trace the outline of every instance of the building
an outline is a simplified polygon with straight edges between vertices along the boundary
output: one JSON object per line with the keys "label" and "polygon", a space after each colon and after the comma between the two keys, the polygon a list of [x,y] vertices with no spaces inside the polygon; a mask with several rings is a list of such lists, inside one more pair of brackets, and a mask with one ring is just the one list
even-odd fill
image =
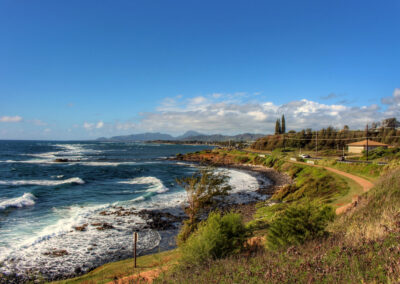
{"label": "building", "polygon": [[355,142],[353,143],[347,144],[349,153],[361,153],[365,150],[367,149],[367,142],[368,144],[368,150],[372,150],[379,147],[388,148],[389,145],[374,141],[370,140],[364,140],[362,141]]}

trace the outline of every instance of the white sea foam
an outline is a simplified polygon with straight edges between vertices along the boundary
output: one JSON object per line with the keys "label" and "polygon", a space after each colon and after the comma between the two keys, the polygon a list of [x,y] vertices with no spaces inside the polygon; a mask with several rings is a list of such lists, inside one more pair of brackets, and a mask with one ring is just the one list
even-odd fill
{"label": "white sea foam", "polygon": [[23,195],[19,197],[1,200],[0,201],[0,210],[3,210],[10,207],[20,208],[28,206],[32,206],[35,204],[35,200],[36,198],[33,194],[29,193],[24,193]]}
{"label": "white sea foam", "polygon": [[66,184],[83,184],[85,183],[81,178],[77,177],[67,179],[63,180],[28,180],[0,181],[0,185],[33,185],[52,186]]}
{"label": "white sea foam", "polygon": [[[55,275],[73,275],[76,267],[80,267],[84,271],[110,261],[130,256],[133,248],[132,243],[132,231],[139,230],[139,241],[137,246],[138,252],[156,247],[159,243],[161,238],[158,232],[143,228],[146,222],[136,215],[121,216],[98,214],[103,210],[110,212],[118,209],[108,204],[92,206],[75,206],[64,208],[54,209],[55,214],[61,218],[54,224],[47,226],[33,238],[27,239],[19,245],[3,251],[8,253],[0,258],[4,265],[0,270],[4,272],[24,272],[34,269],[46,274]],[[53,250],[65,250],[69,253],[61,257],[54,258],[51,254]],[[113,225],[114,229],[98,230],[98,224],[108,223]],[[81,226],[86,224],[86,231],[75,230],[74,226]]]}
{"label": "white sea foam", "polygon": [[128,165],[134,165],[137,163],[135,162],[104,162],[96,161],[93,161],[89,162],[84,162],[78,163],[87,166],[111,166]]}
{"label": "white sea foam", "polygon": [[148,177],[139,177],[131,180],[125,181],[121,181],[118,183],[127,184],[149,184],[150,186],[147,192],[152,192],[163,193],[169,190],[168,189],[168,188],[164,186],[164,185],[161,180],[155,177],[150,176]]}
{"label": "white sea foam", "polygon": [[229,178],[228,184],[230,185],[232,189],[227,197],[228,202],[237,203],[246,203],[258,200],[265,200],[268,196],[258,193],[259,185],[257,178],[250,174],[242,171],[233,169],[223,170]]}

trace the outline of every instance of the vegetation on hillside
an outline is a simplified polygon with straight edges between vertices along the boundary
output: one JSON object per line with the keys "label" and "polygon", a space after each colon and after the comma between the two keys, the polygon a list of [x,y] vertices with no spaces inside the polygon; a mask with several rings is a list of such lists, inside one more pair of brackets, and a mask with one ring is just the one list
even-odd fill
{"label": "vegetation on hillside", "polygon": [[[159,278],[155,283],[291,283],[295,282],[306,283],[314,282],[323,283],[396,283],[400,281],[400,213],[400,169],[396,169],[384,176],[370,192],[363,196],[358,206],[349,213],[338,217],[323,230],[331,231],[329,237],[301,241],[289,247],[283,245],[273,249],[262,249],[251,255],[247,252],[220,259],[210,259],[205,263],[188,267],[180,266]],[[299,214],[287,214],[285,224],[292,223],[299,218]]]}
{"label": "vegetation on hillside", "polygon": [[192,176],[179,179],[177,179],[177,183],[185,189],[187,194],[187,200],[188,206],[184,209],[188,219],[184,221],[183,226],[178,236],[178,243],[186,241],[186,240],[194,230],[196,230],[197,226],[200,221],[201,215],[216,202],[216,197],[226,196],[231,188],[227,183],[227,176],[225,176],[223,172],[216,172],[210,168],[205,168]]}
{"label": "vegetation on hillside", "polygon": [[248,231],[247,231],[240,215],[232,212],[222,216],[219,212],[212,212],[206,220],[200,223],[196,232],[189,237],[186,241],[180,245],[182,256],[181,261],[186,265],[191,265],[202,264],[211,259],[217,259],[229,256],[229,255],[240,252],[243,248],[243,244],[248,236]]}
{"label": "vegetation on hillside", "polygon": [[271,151],[278,148],[292,148],[308,150],[312,150],[317,148],[320,150],[328,149],[341,151],[347,144],[365,139],[367,137],[375,141],[391,145],[400,145],[400,129],[390,128],[378,128],[367,131],[353,130],[346,128],[339,130],[332,127],[324,128],[318,131],[314,131],[311,129],[305,129],[297,132],[291,131],[285,134],[279,132],[279,125],[277,125],[276,134],[274,135],[269,135],[259,139],[252,144],[251,148],[259,150],[266,150]]}

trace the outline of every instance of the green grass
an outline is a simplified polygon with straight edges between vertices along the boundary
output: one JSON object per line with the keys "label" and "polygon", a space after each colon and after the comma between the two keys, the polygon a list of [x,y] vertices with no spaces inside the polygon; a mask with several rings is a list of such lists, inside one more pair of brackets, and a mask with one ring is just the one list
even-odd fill
{"label": "green grass", "polygon": [[353,196],[357,195],[359,196],[363,194],[364,193],[363,189],[358,183],[351,179],[347,177],[341,176],[337,174],[333,173],[330,173],[334,176],[343,180],[347,183],[347,187],[348,189],[346,194],[337,197],[331,201],[330,205],[334,208],[336,208],[352,202],[352,200]]}
{"label": "green grass", "polygon": [[158,279],[154,283],[398,283],[400,279],[400,267],[398,262],[400,258],[400,182],[400,168],[381,178],[377,185],[363,196],[358,206],[347,214],[337,217],[328,228],[331,233],[328,238],[309,241],[304,244],[276,250],[260,250],[253,254],[243,254],[229,257],[219,260],[211,260],[205,264],[188,268],[180,265]]}
{"label": "green grass", "polygon": [[128,259],[121,261],[109,263],[99,267],[88,273],[84,275],[71,279],[53,282],[51,283],[58,284],[65,284],[84,283],[88,284],[103,283],[107,283],[115,280],[122,277],[154,269],[159,268],[165,265],[172,265],[177,262],[179,255],[177,249],[163,252],[150,255],[142,256],[137,258],[137,268],[134,268],[134,263],[133,259]]}
{"label": "green grass", "polygon": [[318,161],[318,165],[320,165],[334,168],[345,172],[350,173],[355,175],[366,179],[370,181],[374,181],[378,179],[381,173],[384,168],[384,166],[376,164],[353,163],[341,163],[336,161],[328,160],[322,160]]}

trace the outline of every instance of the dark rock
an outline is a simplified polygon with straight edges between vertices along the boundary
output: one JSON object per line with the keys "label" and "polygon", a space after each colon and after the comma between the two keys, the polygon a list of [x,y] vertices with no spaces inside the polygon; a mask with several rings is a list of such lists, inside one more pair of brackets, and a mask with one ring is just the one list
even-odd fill
{"label": "dark rock", "polygon": [[82,226],[78,226],[74,227],[75,230],[80,231],[86,231],[87,226],[89,225],[87,224],[83,224]]}
{"label": "dark rock", "polygon": [[58,158],[54,160],[54,162],[58,162],[62,163],[69,162],[69,160],[64,158]]}
{"label": "dark rock", "polygon": [[53,257],[59,257],[70,254],[65,250],[63,249],[64,250],[59,250],[53,249],[52,251],[46,252],[42,254]]}
{"label": "dark rock", "polygon": [[106,223],[104,223],[100,226],[95,228],[98,230],[101,230],[114,229],[114,226],[110,224]]}

